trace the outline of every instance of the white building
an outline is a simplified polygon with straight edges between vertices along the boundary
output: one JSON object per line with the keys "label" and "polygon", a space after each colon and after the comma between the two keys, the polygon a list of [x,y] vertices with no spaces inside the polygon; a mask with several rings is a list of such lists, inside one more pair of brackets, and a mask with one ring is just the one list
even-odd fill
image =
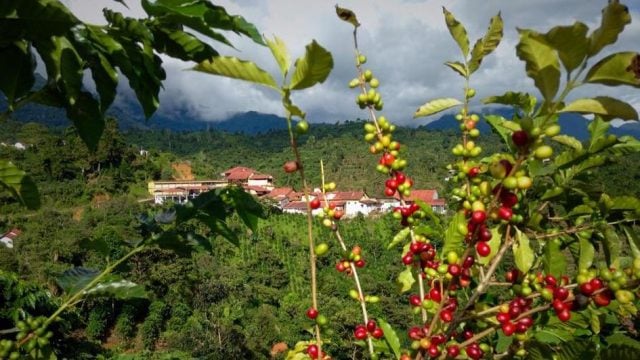
{"label": "white building", "polygon": [[16,237],[20,235],[21,231],[16,228],[14,228],[9,231],[1,236],[0,237],[0,244],[7,247],[8,248],[13,248],[14,246],[14,241]]}

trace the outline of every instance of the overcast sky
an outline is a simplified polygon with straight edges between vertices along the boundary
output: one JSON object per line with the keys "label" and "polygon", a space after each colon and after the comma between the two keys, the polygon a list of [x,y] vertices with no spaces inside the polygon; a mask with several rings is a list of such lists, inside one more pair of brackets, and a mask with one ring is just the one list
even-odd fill
{"label": "overcast sky", "polygon": [[[497,51],[485,59],[482,68],[473,76],[471,85],[477,89],[476,106],[481,98],[502,93],[507,90],[528,91],[538,95],[531,80],[524,76],[524,65],[515,55],[516,27],[546,31],[554,25],[568,25],[578,20],[584,22],[593,30],[599,23],[601,10],[606,0],[448,0],[342,0],[339,5],[355,11],[362,25],[359,30],[359,47],[369,58],[367,65],[381,81],[380,89],[385,103],[384,114],[395,122],[408,125],[424,124],[432,119],[410,120],[415,109],[428,100],[438,97],[461,97],[462,78],[441,64],[449,60],[459,60],[460,52],[448,32],[442,16],[442,5],[446,6],[466,27],[472,43],[485,32],[491,17],[501,11],[505,26],[505,36]],[[346,86],[355,75],[351,26],[335,16],[335,0],[249,0],[235,1],[223,0],[214,3],[226,7],[230,13],[242,15],[267,36],[276,35],[285,41],[294,59],[303,54],[305,45],[315,39],[334,55],[334,69],[325,83],[294,95],[294,101],[306,111],[311,122],[335,122],[367,116],[354,104],[355,92]],[[245,83],[185,70],[193,65],[165,57],[167,77],[159,111],[180,113],[186,110],[197,114],[204,119],[214,121],[224,119],[234,113],[252,110],[282,115],[279,98],[274,92]],[[108,7],[137,18],[144,14],[138,1],[127,0],[130,10],[111,0],[65,0],[72,11],[84,20],[103,24],[101,8]],[[220,53],[251,60],[278,77],[276,65],[269,50],[230,33],[229,38],[236,48],[213,44]],[[603,53],[627,50],[640,51],[640,2],[636,0],[622,1],[631,7],[633,21],[626,28],[616,45],[605,49]],[[583,87],[574,96],[616,95],[627,101],[640,111],[640,90],[629,87]]]}

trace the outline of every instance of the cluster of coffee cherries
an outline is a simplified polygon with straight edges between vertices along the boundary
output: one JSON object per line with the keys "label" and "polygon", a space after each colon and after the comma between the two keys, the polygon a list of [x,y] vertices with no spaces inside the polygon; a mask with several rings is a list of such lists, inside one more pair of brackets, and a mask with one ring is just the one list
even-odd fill
{"label": "cluster of coffee cherries", "polygon": [[558,135],[562,128],[556,124],[552,124],[545,128],[543,132],[539,127],[534,127],[527,121],[523,121],[522,125],[523,129],[512,132],[511,140],[520,153],[527,154],[530,150],[536,159],[543,160],[549,159],[553,154],[553,150],[551,146],[544,144],[543,138],[546,136],[551,137]]}
{"label": "cluster of coffee cherries", "polygon": [[393,210],[392,216],[396,219],[401,220],[401,225],[405,227],[415,223],[417,221],[426,217],[428,215],[422,210],[421,210],[419,205],[415,203],[396,207]]}
{"label": "cluster of coffee cherries", "polygon": [[[445,334],[437,334],[427,337],[428,327],[426,324],[424,327],[415,326],[410,328],[407,334],[412,341],[411,348],[415,350],[421,350],[426,351],[430,358],[436,358],[442,355],[443,350],[447,357],[453,359],[461,355],[470,359],[479,359],[483,357],[485,352],[492,351],[488,344],[473,342],[461,349],[460,343],[472,338],[475,334],[470,330],[465,330],[460,334],[453,332],[447,341]],[[406,359],[411,359],[410,355],[405,355],[401,356],[401,360]]]}
{"label": "cluster of coffee cherries", "polygon": [[[480,119],[477,114],[471,114],[466,116],[461,113],[456,115],[455,119],[460,122],[460,129],[463,133],[467,133],[470,137],[475,138],[479,136],[480,134],[479,130],[476,128],[478,123]],[[469,89],[468,94],[472,94],[471,98],[475,93],[475,89]]]}
{"label": "cluster of coffee cherries", "polygon": [[505,336],[512,336],[514,333],[523,334],[533,325],[533,318],[530,316],[520,316],[531,309],[532,299],[528,299],[523,297],[516,297],[507,304],[503,304],[500,308],[498,313],[496,316],[496,320],[501,324],[501,328]]}
{"label": "cluster of coffee cherries", "polygon": [[[365,133],[364,140],[371,144],[369,150],[371,154],[381,154],[376,170],[384,174],[388,174],[392,171],[399,171],[403,169],[407,166],[407,160],[401,157],[400,150],[401,144],[393,139],[392,133],[396,130],[396,126],[390,123],[384,115],[377,118],[377,124],[372,122],[364,124],[364,129]],[[403,182],[399,182],[399,185]]]}
{"label": "cluster of coffee cherries", "polygon": [[347,255],[341,259],[336,263],[335,267],[337,271],[345,274],[350,275],[352,270],[350,264],[353,263],[356,267],[360,268],[365,267],[366,263],[361,254],[361,247],[356,245],[352,249]]}
{"label": "cluster of coffee cherries", "polygon": [[410,190],[413,185],[413,179],[409,178],[403,173],[399,171],[393,171],[390,178],[385,181],[385,189],[384,191],[385,195],[390,197],[394,195],[396,191],[405,196],[410,196]]}
{"label": "cluster of coffee cherries", "polygon": [[356,325],[354,332],[354,337],[358,340],[365,340],[368,336],[372,336],[373,338],[378,339],[383,338],[384,334],[383,330],[378,326],[375,320],[371,319],[365,324],[360,324]]}
{"label": "cluster of coffee cherries", "polygon": [[[32,353],[34,350],[39,352],[49,345],[50,340],[53,335],[53,331],[47,331],[45,324],[46,317],[29,317],[22,321],[18,321],[16,326],[19,331],[16,337],[16,341],[14,341],[7,339],[0,340],[0,359],[18,359],[22,358],[19,347],[27,353]],[[25,342],[20,347],[19,342]]]}
{"label": "cluster of coffee cherries", "polygon": [[552,301],[552,306],[559,320],[566,322],[571,318],[571,310],[573,306],[573,302],[574,298],[572,293],[566,286],[568,279],[566,276],[562,277],[560,281],[552,275],[546,275],[544,278],[545,287],[540,291],[541,295],[545,300]]}
{"label": "cluster of coffee cherries", "polygon": [[632,265],[625,269],[616,269],[603,267],[597,270],[595,268],[587,269],[582,269],[577,276],[577,281],[581,295],[591,298],[596,306],[608,306],[614,297],[621,304],[628,304],[635,300],[635,295],[630,289],[637,287],[640,276],[640,258],[635,258]]}
{"label": "cluster of coffee cherries", "polygon": [[[359,77],[351,80],[348,86],[352,88],[361,87],[365,87],[364,84],[368,84],[370,89],[365,93],[359,94],[356,99],[356,103],[362,110],[368,106],[371,106],[378,111],[382,110],[384,105],[381,94],[375,90],[380,84],[379,80],[375,78],[373,73],[370,69],[366,69],[361,73]],[[356,65],[359,67],[366,63],[366,56],[360,54],[356,56]]]}

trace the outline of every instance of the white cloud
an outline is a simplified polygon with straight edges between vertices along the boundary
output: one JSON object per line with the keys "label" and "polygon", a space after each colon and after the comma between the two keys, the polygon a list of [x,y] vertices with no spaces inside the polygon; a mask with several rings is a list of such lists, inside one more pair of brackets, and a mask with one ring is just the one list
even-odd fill
{"label": "white cloud", "polygon": [[[415,109],[430,98],[461,95],[462,79],[442,64],[448,60],[457,60],[460,55],[444,24],[442,6],[446,6],[468,29],[472,43],[486,30],[490,17],[501,11],[505,24],[505,38],[496,52],[488,57],[472,79],[472,84],[478,91],[477,99],[511,90],[528,91],[537,94],[532,81],[525,76],[524,65],[515,55],[516,27],[545,31],[555,25],[567,25],[579,20],[594,28],[599,24],[600,12],[606,1],[565,0],[511,1],[492,0],[482,1],[409,0],[399,1],[373,0],[344,0],[339,4],[355,11],[362,25],[359,31],[359,46],[369,59],[368,65],[382,82],[381,90],[385,103],[385,114],[394,121],[408,124]],[[241,14],[267,36],[277,35],[286,42],[294,58],[303,54],[305,44],[315,39],[333,53],[335,67],[329,79],[318,87],[295,94],[294,99],[309,115],[311,121],[333,122],[367,116],[354,103],[355,93],[346,86],[354,75],[351,27],[337,19],[333,2],[313,0],[251,0],[239,1],[223,0],[216,3],[226,7],[229,12]],[[200,114],[204,119],[215,120],[225,118],[229,113],[253,110],[278,114],[282,113],[277,96],[264,89],[244,83],[183,70],[191,65],[166,58],[167,79],[161,99],[161,111],[189,110]],[[274,74],[278,71],[269,50],[232,34],[228,37],[238,50],[214,44],[222,53],[252,60]],[[66,0],[71,9],[86,20],[98,23],[102,17],[101,8],[107,6],[135,17],[144,13],[137,1],[127,1],[131,12],[111,0],[92,1]],[[635,4],[631,11],[636,20],[628,26],[616,45],[604,51],[640,50],[637,40],[640,36],[640,9]],[[589,86],[576,92],[576,96],[609,94],[623,98],[640,110],[640,93],[637,89],[620,87],[608,88]]]}

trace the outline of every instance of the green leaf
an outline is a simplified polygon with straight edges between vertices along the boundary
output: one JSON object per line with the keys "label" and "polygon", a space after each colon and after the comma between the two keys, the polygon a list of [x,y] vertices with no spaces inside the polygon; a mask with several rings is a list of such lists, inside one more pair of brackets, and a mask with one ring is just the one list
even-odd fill
{"label": "green leaf", "polygon": [[458,211],[451,219],[448,227],[444,234],[445,236],[442,251],[443,254],[447,254],[452,251],[454,252],[458,252],[463,249],[464,243],[464,239],[465,235],[460,233],[459,229],[466,228],[466,220],[464,214]]}
{"label": "green leaf", "polygon": [[513,342],[512,338],[507,336],[502,332],[498,332],[498,337],[495,348],[495,352],[498,353],[502,353],[506,351]]}
{"label": "green leaf", "polygon": [[[609,346],[619,345],[629,347],[636,349],[636,351],[640,351],[640,342],[637,340],[629,337],[621,333],[615,333],[610,336],[606,337],[606,341]],[[617,360],[621,360],[619,357]]]}
{"label": "green leaf", "polygon": [[623,30],[625,26],[631,22],[631,18],[627,6],[620,4],[618,0],[609,1],[609,4],[603,9],[601,23],[600,27],[591,34],[589,38],[589,48],[588,55],[592,56],[596,54],[607,45],[615,43],[619,35]]}
{"label": "green leaf", "polygon": [[444,64],[465,78],[468,77],[468,72],[465,65],[459,62],[445,62]]}
{"label": "green leaf", "polygon": [[439,99],[432,100],[419,107],[416,111],[413,117],[415,118],[432,115],[448,109],[462,104],[459,100],[452,98],[441,98]]}
{"label": "green leaf", "polygon": [[340,6],[336,5],[336,13],[341,20],[351,23],[354,27],[356,27],[360,26],[360,24],[357,19],[356,14],[352,11],[348,9],[339,7]]}
{"label": "green leaf", "polygon": [[244,35],[252,39],[256,44],[265,45],[262,37],[254,25],[248,22],[241,16],[228,14],[224,7],[215,5],[208,1],[202,0],[185,1],[183,0],[154,0],[156,1],[143,0],[142,5],[147,14],[154,16],[162,23],[167,23],[177,27],[182,25],[186,26],[207,36],[230,46],[232,46],[225,37],[212,30],[215,29],[229,30],[239,34]]}
{"label": "green leaf", "polygon": [[594,334],[599,334],[601,330],[601,324],[599,314],[597,311],[591,310],[590,313],[590,325],[591,329]]}
{"label": "green leaf", "polygon": [[605,256],[607,263],[610,267],[618,268],[618,263],[621,252],[622,247],[621,241],[618,235],[615,231],[613,227],[607,225],[603,232],[604,238],[604,250]]}
{"label": "green leaf", "polygon": [[464,27],[444,6],[443,8],[443,12],[445,16],[445,21],[448,29],[451,35],[458,45],[462,52],[464,58],[466,59],[469,53],[469,41],[466,29]]}
{"label": "green leaf", "polygon": [[564,188],[558,186],[553,188],[552,188],[545,191],[541,198],[541,200],[547,200],[563,194],[564,192]]}
{"label": "green leaf", "polygon": [[577,139],[571,136],[562,134],[563,135],[557,135],[552,137],[551,139],[559,143],[572,148],[579,151],[583,150],[583,147],[581,142]]}
{"label": "green leaf", "polygon": [[607,153],[610,153],[616,155],[626,155],[640,152],[640,141],[632,136],[624,136],[619,138],[616,144],[611,147],[607,149]]}
{"label": "green leaf", "polygon": [[557,360],[593,359],[595,357],[596,353],[595,354],[596,349],[590,342],[576,339],[565,343],[560,347],[558,348],[557,355]]}
{"label": "green leaf", "polygon": [[516,267],[523,273],[527,273],[533,264],[535,257],[533,250],[531,248],[529,240],[527,236],[522,232],[518,229],[516,229],[515,241],[512,246]]}
{"label": "green leaf", "polygon": [[259,219],[265,219],[266,215],[263,208],[252,195],[246,192],[241,188],[231,188],[227,193],[231,200],[229,203],[235,210],[245,225],[250,229],[255,232],[257,229]]}
{"label": "green leaf", "polygon": [[585,78],[585,82],[590,83],[597,83],[610,86],[627,85],[635,87],[640,87],[640,78],[632,69],[632,64],[639,59],[640,54],[636,52],[620,52],[608,56],[602,59],[590,68]]}
{"label": "green leaf", "polygon": [[403,293],[410,290],[415,282],[415,280],[413,274],[412,269],[410,266],[405,268],[405,270],[401,272],[398,276],[396,281],[400,287],[400,292]]}
{"label": "green leaf", "polygon": [[511,147],[512,142],[511,140],[511,136],[514,131],[520,130],[520,126],[516,123],[508,120],[498,115],[485,115],[484,118],[486,122],[490,125],[493,132],[499,135],[507,146]]}
{"label": "green leaf", "polygon": [[10,110],[14,101],[19,98],[27,94],[34,84],[35,80],[34,73],[36,66],[35,59],[27,42],[21,41],[10,44],[5,47],[0,46],[0,69],[4,69],[3,74],[0,78],[0,91],[6,96],[9,108]]}
{"label": "green leaf", "polygon": [[77,101],[72,105],[68,105],[66,111],[67,117],[72,121],[80,137],[91,151],[97,151],[99,141],[104,129],[105,125],[104,119],[99,104],[89,92],[81,92],[78,96]]}
{"label": "green leaf", "polygon": [[637,357],[639,351],[638,347],[625,345],[614,345],[602,350],[599,355],[598,360],[612,360],[633,359]]}
{"label": "green leaf", "polygon": [[545,273],[554,275],[554,276],[558,277],[565,274],[567,266],[566,259],[561,249],[559,240],[550,240],[545,243],[543,261]]}
{"label": "green leaf", "polygon": [[[46,39],[52,36],[61,36],[65,34],[75,25],[80,22],[68,9],[62,2],[48,0],[42,1],[12,1],[7,4],[7,1],[3,1],[0,12],[4,12],[6,8],[14,10],[2,18],[10,18],[11,29],[12,28],[21,30],[15,34],[21,39],[40,40]],[[10,34],[13,33],[3,28],[3,38],[6,34],[5,31]]]}
{"label": "green leaf", "polygon": [[387,249],[390,249],[394,247],[398,244],[405,240],[409,235],[411,229],[408,227],[406,227],[402,229],[392,238],[392,240],[387,247]]}
{"label": "green leaf", "polygon": [[97,284],[84,292],[84,296],[87,298],[92,297],[109,297],[121,300],[124,300],[136,298],[147,298],[147,294],[143,286],[134,283],[128,280],[122,279],[115,275],[109,275]]}
{"label": "green leaf", "polygon": [[630,104],[614,98],[603,96],[592,98],[587,98],[577,99],[563,108],[560,112],[575,112],[579,113],[600,115],[603,119],[608,120],[619,118],[625,120],[638,120],[638,114],[634,108]]}
{"label": "green leaf", "polygon": [[536,331],[534,336],[536,340],[546,344],[559,344],[571,340],[571,334],[563,329],[541,329],[543,330]]}
{"label": "green leaf", "polygon": [[[538,341],[527,341],[525,344],[525,348],[527,352],[527,360],[549,360],[549,354],[554,353],[550,346],[542,342]],[[534,336],[537,338],[539,332],[536,332]]]}
{"label": "green leaf", "polygon": [[92,76],[96,85],[96,89],[100,98],[100,109],[102,114],[104,114],[108,108],[113,102],[115,98],[118,81],[118,76],[117,72],[106,57],[100,54],[98,55],[99,63],[91,65]]}
{"label": "green leaf", "polygon": [[623,225],[621,227],[623,230],[627,238],[633,257],[636,258],[640,257],[640,238],[636,232],[631,226]]}
{"label": "green leaf", "polygon": [[285,43],[278,37],[274,36],[274,39],[272,40],[265,38],[267,45],[270,49],[274,58],[278,64],[280,68],[283,79],[286,78],[288,72],[291,65],[291,58]]}
{"label": "green leaf", "polygon": [[202,41],[192,34],[172,28],[156,27],[152,29],[153,35],[153,42],[154,48],[158,51],[174,58],[180,59],[184,61],[193,61],[199,63],[219,55],[219,53],[206,43]]}
{"label": "green leaf", "polygon": [[47,73],[50,80],[55,82],[61,90],[62,94],[65,98],[67,105],[74,105],[78,100],[79,93],[81,92],[83,72],[82,61],[74,46],[67,37],[52,37],[44,41],[42,41],[36,44],[38,51],[41,56],[46,68]]}
{"label": "green leaf", "polygon": [[97,270],[90,269],[83,267],[74,267],[62,273],[56,280],[58,284],[63,290],[65,293],[70,294],[76,293],[86,286],[97,277],[101,273]]}
{"label": "green leaf", "polygon": [[584,269],[588,269],[592,266],[595,255],[595,247],[591,242],[588,237],[578,236],[579,240],[579,246],[580,250],[579,254],[578,269],[580,270]]}
{"label": "green leaf", "polygon": [[278,86],[272,76],[252,62],[241,60],[235,57],[228,57],[223,56],[202,62],[194,67],[194,70],[210,74],[243,80],[273,88],[278,90]]}
{"label": "green leaf", "polygon": [[12,162],[0,159],[0,189],[3,188],[10,192],[12,196],[29,209],[36,209],[40,207],[40,196],[35,182],[26,173],[15,166]]}
{"label": "green leaf", "polygon": [[535,97],[527,93],[508,91],[502,95],[488,97],[482,100],[482,103],[487,104],[497,104],[510,105],[522,109],[525,113],[529,114],[535,107],[537,101]]}
{"label": "green leaf", "polygon": [[327,78],[333,67],[333,59],[331,54],[314,40],[312,43],[306,46],[306,51],[304,56],[296,60],[295,65],[295,71],[291,80],[290,88],[296,90],[304,89],[312,86],[318,83],[323,83]]}
{"label": "green leaf", "polygon": [[580,22],[576,22],[570,26],[558,26],[553,28],[544,35],[545,40],[556,50],[563,65],[569,73],[581,65],[587,53],[589,43],[587,38],[588,26]]}
{"label": "green leaf", "polygon": [[597,140],[605,136],[610,128],[610,124],[602,119],[601,117],[597,116],[590,122],[588,126],[588,130],[590,134],[590,143],[589,148],[591,148],[593,143]]}
{"label": "green leaf", "polygon": [[492,236],[488,243],[490,247],[490,252],[486,257],[481,257],[477,260],[479,264],[485,265],[489,264],[494,257],[495,257],[499,250],[501,246],[502,242],[502,233],[500,232],[498,227],[494,227],[490,229]]}
{"label": "green leaf", "polygon": [[519,30],[520,36],[520,40],[516,48],[516,52],[519,59],[525,62],[527,75],[533,80],[536,87],[541,93],[546,102],[551,102],[556,94],[559,86],[561,71],[558,56],[554,49],[545,42],[538,33],[528,30]]}
{"label": "green leaf", "polygon": [[498,14],[491,18],[489,26],[487,31],[483,38],[476,41],[474,45],[468,65],[468,69],[470,74],[474,73],[479,67],[483,59],[497,48],[503,36],[503,23],[500,12]]}
{"label": "green leaf", "polygon": [[401,353],[400,340],[397,334],[393,328],[384,319],[376,318],[377,322],[380,327],[383,331],[384,336],[387,343],[397,359],[399,359],[402,354]]}
{"label": "green leaf", "polygon": [[612,199],[613,201],[613,205],[610,210],[622,210],[620,211],[631,210],[640,213],[640,199],[632,196],[620,196]]}

